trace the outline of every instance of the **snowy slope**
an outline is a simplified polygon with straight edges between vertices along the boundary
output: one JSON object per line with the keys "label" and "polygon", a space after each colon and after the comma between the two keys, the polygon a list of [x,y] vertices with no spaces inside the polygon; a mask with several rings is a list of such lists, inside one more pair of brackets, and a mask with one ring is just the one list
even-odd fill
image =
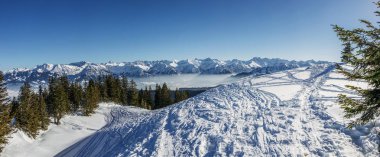
{"label": "snowy slope", "polygon": [[217,87],[195,97],[163,109],[154,111],[142,111],[135,108],[123,107],[112,109],[109,122],[105,127],[95,133],[60,152],[57,156],[375,156],[379,155],[376,144],[379,140],[374,133],[375,129],[380,129],[380,122],[350,130],[346,129],[344,125],[347,120],[343,119],[341,109],[335,104],[336,96],[323,96],[323,92],[330,92],[355,94],[341,86],[342,82],[335,86],[334,83],[343,78],[331,78],[337,74],[333,71],[334,67],[330,65],[317,65],[310,68],[300,68],[258,77],[247,77],[236,83]]}
{"label": "snowy slope", "polygon": [[53,156],[61,151],[65,148],[68,147],[86,137],[94,133],[105,125],[107,124],[107,115],[109,115],[111,108],[115,108],[117,106],[113,104],[100,104],[100,107],[94,112],[96,113],[89,117],[81,116],[73,116],[75,115],[66,116],[61,120],[62,124],[58,126],[52,123],[47,130],[42,132],[36,139],[29,138],[26,134],[21,131],[17,131],[11,135],[11,138],[3,151],[0,156],[5,157],[45,157]]}
{"label": "snowy slope", "polygon": [[163,60],[159,61],[146,61],[124,62],[119,63],[111,62],[98,64],[86,62],[80,62],[68,64],[47,64],[39,65],[32,69],[19,69],[21,68],[11,70],[5,73],[5,80],[9,83],[18,83],[26,81],[30,82],[41,83],[47,82],[48,78],[55,75],[67,75],[72,80],[83,80],[105,74],[124,75],[131,77],[151,76],[158,75],[187,74],[191,73],[210,74],[218,74],[245,73],[254,72],[261,69],[266,69],[267,72],[269,67],[270,71],[277,70],[283,70],[298,67],[308,66],[328,62],[310,60],[308,61],[291,61],[278,59],[256,58],[247,61],[235,60],[237,59],[224,61],[208,58],[205,59],[201,59],[174,61]]}

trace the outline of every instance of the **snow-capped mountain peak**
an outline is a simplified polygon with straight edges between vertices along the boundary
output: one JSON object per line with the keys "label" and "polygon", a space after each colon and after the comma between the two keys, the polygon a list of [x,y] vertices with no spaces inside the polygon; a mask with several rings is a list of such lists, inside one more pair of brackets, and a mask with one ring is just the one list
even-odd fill
{"label": "snow-capped mountain peak", "polygon": [[247,61],[234,59],[225,61],[211,58],[201,59],[174,60],[174,61],[165,60],[155,61],[145,61],[121,62],[93,63],[83,61],[66,64],[45,64],[39,65],[32,69],[15,69],[8,71],[5,75],[6,80],[9,82],[40,81],[46,81],[50,76],[59,75],[67,75],[71,79],[80,79],[93,78],[99,75],[110,74],[131,76],[132,77],[136,77],[158,75],[166,75],[186,73],[215,74],[229,74],[248,73],[257,70],[259,67],[261,71],[269,71],[262,68],[278,69],[283,70],[297,67],[308,66],[321,63],[327,63],[320,61],[291,61],[279,59],[272,59],[256,57]]}

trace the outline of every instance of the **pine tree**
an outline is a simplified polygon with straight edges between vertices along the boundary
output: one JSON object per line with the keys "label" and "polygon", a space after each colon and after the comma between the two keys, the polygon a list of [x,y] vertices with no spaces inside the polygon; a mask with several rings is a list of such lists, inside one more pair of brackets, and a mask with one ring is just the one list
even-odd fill
{"label": "pine tree", "polygon": [[90,116],[98,106],[97,105],[99,101],[99,91],[96,86],[94,81],[92,80],[90,80],[87,87],[85,91],[85,97],[83,107],[83,114],[86,116]]}
{"label": "pine tree", "polygon": [[47,111],[49,116],[53,117],[54,113],[53,108],[54,110],[53,103],[53,95],[54,95],[53,93],[55,89],[55,85],[53,85],[57,83],[55,83],[56,79],[55,79],[52,77],[50,77],[48,83],[49,81],[48,86],[48,92],[44,91],[44,97],[46,93],[47,94],[45,98],[46,98],[45,101],[47,105]]}
{"label": "pine tree", "polygon": [[138,106],[138,95],[137,84],[133,81],[135,80],[131,80],[129,85],[128,94],[128,103],[129,105]]}
{"label": "pine tree", "polygon": [[31,104],[29,105],[28,118],[27,129],[28,127],[27,133],[30,137],[34,138],[38,135],[39,131],[42,127],[41,128],[42,124],[41,123],[44,117],[42,119],[39,106],[39,96],[36,94],[32,92],[31,94],[32,98],[31,100]]}
{"label": "pine tree", "polygon": [[2,152],[4,145],[7,144],[8,140],[9,133],[12,131],[10,124],[11,117],[9,114],[9,107],[8,103],[9,103],[7,92],[6,85],[4,81],[4,77],[2,72],[0,70],[0,152]]}
{"label": "pine tree", "polygon": [[181,101],[185,100],[189,98],[189,92],[187,91],[181,91],[180,96],[181,94]]}
{"label": "pine tree", "polygon": [[123,77],[121,83],[121,91],[120,100],[121,98],[120,102],[123,104],[121,105],[128,105],[128,97],[129,83],[127,78],[125,77]]}
{"label": "pine tree", "polygon": [[40,128],[44,130],[46,130],[47,129],[50,122],[49,116],[47,112],[45,100],[44,93],[41,85],[40,87],[39,85],[38,105],[37,110],[39,122],[40,124]]}
{"label": "pine tree", "polygon": [[182,101],[182,97],[181,93],[178,89],[177,87],[175,91],[175,96],[174,103],[176,103]]}
{"label": "pine tree", "polygon": [[67,96],[71,95],[70,94],[70,82],[67,76],[65,75],[60,77],[59,76],[59,80],[61,85],[66,93]]}
{"label": "pine tree", "polygon": [[70,105],[69,98],[67,94],[67,90],[64,87],[66,83],[61,81],[65,79],[59,78],[52,78],[52,81],[50,81],[49,88],[50,92],[49,93],[49,104],[50,102],[48,109],[49,113],[51,114],[54,119],[54,123],[58,125],[60,124],[60,119],[70,111]]}
{"label": "pine tree", "polygon": [[146,105],[145,102],[144,98],[143,94],[144,96],[144,92],[141,88],[138,93],[138,107],[143,108],[147,107],[144,105]]}
{"label": "pine tree", "polygon": [[82,99],[83,91],[82,86],[78,82],[76,83],[71,83],[70,88],[70,93],[69,97],[71,105],[71,112],[76,113],[82,104],[80,103],[82,103]]}
{"label": "pine tree", "polygon": [[16,114],[16,127],[22,130],[27,130],[28,120],[29,112],[28,114],[30,108],[29,107],[32,102],[31,88],[29,84],[28,83],[24,83],[24,85],[20,87],[19,100],[18,99],[19,104],[18,111]]}
{"label": "pine tree", "polygon": [[162,104],[161,105],[162,99],[161,101],[162,97],[161,90],[161,86],[157,84],[156,85],[154,100],[154,109],[156,109],[161,108]]}
{"label": "pine tree", "polygon": [[121,103],[121,98],[120,100],[122,93],[122,83],[120,79],[115,77],[114,78],[113,84],[114,90],[113,88],[114,92],[113,90],[114,94],[114,97],[112,99],[113,102],[117,103]]}
{"label": "pine tree", "polygon": [[116,93],[115,95],[115,89],[113,76],[112,75],[108,75],[107,77],[106,75],[106,79],[105,82],[106,88],[108,99],[105,101],[112,101],[115,97]]}
{"label": "pine tree", "polygon": [[39,128],[38,122],[38,118],[37,114],[38,110],[37,108],[38,98],[31,90],[29,83],[24,83],[24,85],[20,88],[19,101],[20,105],[16,114],[16,127],[23,131],[29,136],[33,138],[37,137],[38,131],[38,126]]}
{"label": "pine tree", "polygon": [[161,108],[164,107],[168,106],[168,105],[172,104],[172,102],[170,94],[170,90],[167,85],[168,84],[164,83],[161,90],[161,106],[162,104]]}
{"label": "pine tree", "polygon": [[145,87],[145,89],[143,93],[143,98],[145,101],[146,105],[146,109],[151,109],[149,110],[153,109],[153,104],[151,96],[151,90],[152,92],[150,85],[149,87],[149,91],[147,87]]}
{"label": "pine tree", "polygon": [[99,76],[98,78],[97,85],[98,83],[98,87],[100,94],[100,100],[103,101],[108,101],[108,97],[107,93],[108,89],[106,88],[108,88],[105,82],[105,80],[104,76]]}
{"label": "pine tree", "polygon": [[[337,69],[349,79],[352,80],[365,80],[369,85],[368,89],[352,86],[345,86],[355,91],[363,98],[359,99],[354,99],[350,98],[345,95],[339,95],[339,102],[344,110],[345,112],[345,117],[350,118],[359,117],[349,124],[350,127],[364,124],[372,120],[380,115],[380,43],[380,28],[374,25],[370,22],[366,20],[360,20],[367,28],[360,28],[349,30],[343,28],[336,25],[334,25],[334,29],[340,39],[343,43],[344,48],[342,52],[341,61],[355,68],[352,70],[347,70],[338,65],[337,64]],[[380,1],[375,3],[379,9],[380,7]],[[380,11],[376,11],[375,14],[380,17]]]}

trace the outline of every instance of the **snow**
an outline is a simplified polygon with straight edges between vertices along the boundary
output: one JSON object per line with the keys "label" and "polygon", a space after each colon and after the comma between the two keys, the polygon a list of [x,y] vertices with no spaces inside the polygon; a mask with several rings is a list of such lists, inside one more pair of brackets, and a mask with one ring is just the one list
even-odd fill
{"label": "snow", "polygon": [[289,100],[293,99],[296,95],[297,94],[302,90],[302,86],[300,85],[279,85],[281,86],[276,86],[264,87],[258,88],[261,90],[266,91],[272,93],[276,93],[276,96],[283,101]]}
{"label": "snow", "polygon": [[296,78],[306,80],[304,79],[309,79],[311,74],[311,71],[301,71],[303,72],[299,72],[294,75]]}
{"label": "snow", "polygon": [[331,72],[329,75],[330,78],[343,78],[344,80],[345,76],[343,74],[335,72]]}
{"label": "snow", "polygon": [[178,65],[176,61],[174,61],[168,65],[172,66],[170,67],[177,67]]}
{"label": "snow", "polygon": [[365,82],[357,81],[353,81],[338,79],[330,79],[326,81],[325,85],[335,85],[337,86],[347,88],[344,86],[349,85],[357,86],[363,88],[368,88],[368,84]]}
{"label": "snow", "polygon": [[[57,157],[64,156],[360,156],[379,156],[377,145],[380,141],[376,134],[376,130],[380,130],[380,119],[366,125],[357,127],[352,130],[346,128],[346,124],[351,120],[343,118],[343,111],[336,102],[337,93],[349,94],[356,97],[354,92],[343,87],[345,83],[358,83],[350,81],[329,77],[335,65],[316,65],[309,68],[282,72],[256,77],[250,76],[233,83],[225,84],[209,90],[197,96],[162,109],[149,111],[133,107],[110,106],[105,114],[107,118],[98,131],[94,131],[78,138],[69,136],[74,136],[75,127],[86,128],[87,123],[81,122],[74,127],[67,122],[62,126],[70,131],[56,131],[63,134],[58,137],[48,137],[56,135],[51,129],[34,141],[30,141],[21,134],[14,134],[16,138],[10,141],[15,144],[6,146],[5,156],[51,156],[55,153]],[[72,122],[78,118],[67,116],[68,121]],[[43,151],[55,147],[51,153]],[[88,120],[93,123],[98,120]],[[42,142],[40,141],[56,141],[54,142]],[[56,144],[51,147],[47,144]],[[21,150],[29,152],[24,154]],[[32,143],[27,145],[21,143]]]}
{"label": "snow", "polygon": [[58,126],[52,123],[47,130],[42,132],[36,139],[29,138],[26,134],[21,131],[17,131],[11,135],[10,143],[5,147],[4,151],[0,156],[9,157],[34,157],[53,156],[65,148],[68,147],[86,137],[92,134],[107,124],[107,116],[111,109],[116,105],[108,104],[100,104],[100,107],[96,111],[96,113],[89,117],[81,116],[75,116],[73,115],[64,117],[62,120],[62,124]]}
{"label": "snow", "polygon": [[[26,80],[38,82],[39,81],[46,81],[51,76],[55,74],[68,76],[72,79],[78,79],[80,80],[84,78],[97,76],[101,74],[109,74],[126,75],[130,77],[136,77],[158,75],[187,74],[236,74],[244,72],[249,72],[258,67],[264,67],[266,66],[277,69],[282,69],[288,63],[295,66],[307,66],[312,65],[317,62],[311,61],[300,62],[283,60],[278,59],[256,58],[253,60],[246,61],[237,59],[224,61],[216,59],[207,58],[205,59],[184,60],[176,61],[178,60],[170,61],[166,60],[156,61],[146,61],[124,62],[119,63],[113,62],[95,64],[97,63],[80,62],[68,64],[47,64],[39,65],[32,69],[14,69],[5,73],[5,79],[9,82],[22,82]],[[328,63],[326,62],[319,62],[317,63]],[[280,62],[284,64],[277,64]]]}
{"label": "snow", "polygon": [[[135,108],[123,107],[111,110],[112,119],[107,126],[94,134],[59,153],[57,156],[378,156],[379,153],[376,148],[376,144],[379,140],[374,131],[380,127],[380,122],[370,126],[363,126],[350,130],[345,127],[345,121],[342,117],[342,111],[335,102],[336,99],[326,100],[317,100],[321,98],[319,93],[324,83],[329,81],[328,73],[334,68],[327,66],[317,66],[309,69],[311,76],[317,76],[303,80],[293,76],[297,73],[289,72],[282,74],[265,75],[259,78],[280,79],[285,76],[289,76],[289,80],[285,85],[281,83],[269,83],[258,81],[255,77],[245,78],[238,82],[217,87],[207,91],[195,97],[163,109],[143,112]],[[285,95],[287,99],[281,100]]]}
{"label": "snow", "polygon": [[134,66],[137,67],[145,71],[148,71],[150,67],[146,65],[142,64],[138,64]]}

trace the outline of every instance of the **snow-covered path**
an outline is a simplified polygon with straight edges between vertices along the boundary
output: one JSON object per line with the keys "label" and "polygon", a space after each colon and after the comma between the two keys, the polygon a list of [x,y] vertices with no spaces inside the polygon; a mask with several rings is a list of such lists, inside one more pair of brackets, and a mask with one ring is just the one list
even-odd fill
{"label": "snow-covered path", "polygon": [[[337,110],[336,105],[328,105],[324,99],[323,92],[333,70],[332,66],[316,66],[277,73],[257,78],[246,78],[239,82],[217,87],[195,97],[166,108],[154,111],[147,111],[131,107],[117,107],[113,108],[108,118],[108,124],[102,129],[61,152],[56,156],[377,156],[376,144],[379,140],[372,132],[376,127],[365,127],[366,131],[344,129],[344,122],[337,116],[338,112],[328,112],[332,106]],[[348,92],[337,88],[338,92]]]}

